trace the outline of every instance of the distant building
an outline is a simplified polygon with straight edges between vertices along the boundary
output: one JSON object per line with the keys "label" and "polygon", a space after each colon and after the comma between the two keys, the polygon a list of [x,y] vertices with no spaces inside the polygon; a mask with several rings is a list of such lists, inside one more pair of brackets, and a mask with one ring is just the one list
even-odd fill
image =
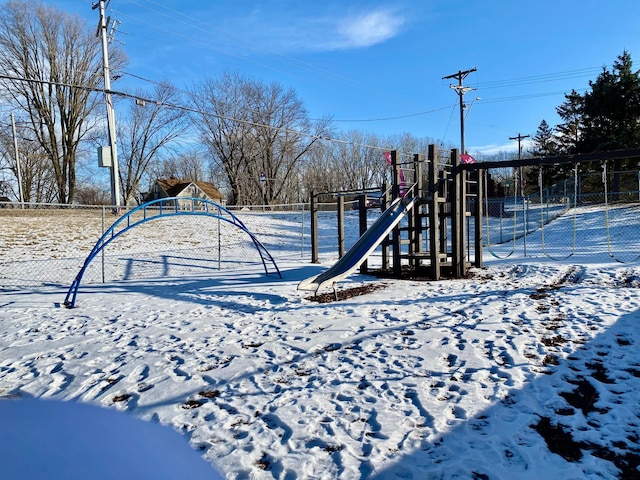
{"label": "distant building", "polygon": [[171,197],[200,198],[212,201],[223,205],[224,197],[220,192],[212,183],[199,181],[186,181],[174,178],[168,179],[157,179],[152,186],[150,191],[147,195],[145,200],[148,201]]}

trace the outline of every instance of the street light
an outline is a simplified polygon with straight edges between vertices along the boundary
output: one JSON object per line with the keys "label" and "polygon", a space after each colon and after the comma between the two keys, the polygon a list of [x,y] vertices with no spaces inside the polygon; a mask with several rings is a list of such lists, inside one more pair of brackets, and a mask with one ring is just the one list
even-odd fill
{"label": "street light", "polygon": [[475,101],[480,100],[482,99],[479,97],[475,97],[471,102],[467,108],[466,104],[465,103],[465,108],[467,111],[466,115],[465,116],[465,122]]}

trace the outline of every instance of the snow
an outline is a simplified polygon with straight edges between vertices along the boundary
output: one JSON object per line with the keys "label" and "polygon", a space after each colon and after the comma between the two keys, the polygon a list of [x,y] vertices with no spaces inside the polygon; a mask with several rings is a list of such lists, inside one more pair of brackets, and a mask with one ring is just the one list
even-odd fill
{"label": "snow", "polygon": [[[392,479],[457,478],[524,479],[639,478],[640,420],[640,265],[617,262],[607,252],[607,230],[592,208],[578,212],[589,230],[577,233],[599,249],[561,250],[564,261],[551,261],[541,249],[539,230],[527,238],[527,258],[520,247],[506,260],[486,254],[484,269],[472,269],[470,279],[424,282],[353,275],[338,287],[379,286],[370,293],[337,302],[317,303],[295,289],[299,281],[322,271],[336,261],[325,248],[321,266],[300,253],[300,243],[282,241],[275,232],[298,231],[289,218],[240,217],[274,255],[284,278],[265,275],[262,265],[237,263],[232,269],[180,272],[163,267],[164,274],[142,279],[128,273],[124,280],[82,284],[75,309],[61,308],[69,283],[8,285],[0,290],[0,469],[23,468],[18,478],[42,478],[42,469],[57,466],[46,478],[87,478],[111,465],[128,478],[171,478],[135,473],[142,463],[153,473],[174,460],[185,470],[175,478],[201,478],[199,455],[228,479]],[[74,223],[58,229],[49,224],[41,228],[69,241],[56,241],[52,257],[80,257],[92,247],[94,227]],[[135,236],[124,238],[117,248],[117,257],[140,256],[142,242],[153,250],[158,237],[169,242],[168,224],[151,222]],[[572,245],[573,214],[571,210],[549,224],[544,234],[549,249],[560,239]],[[6,241],[0,259],[44,260],[43,250]],[[141,425],[170,432],[171,441],[150,449],[152,437]],[[182,218],[178,231],[187,236],[202,228],[203,219]],[[23,224],[14,218],[0,227],[5,240]],[[62,446],[74,461],[63,466],[54,462]],[[638,223],[637,209],[630,209],[620,227]],[[565,433],[564,449],[542,432],[550,427],[558,439]],[[30,220],[28,238],[39,237],[39,222]],[[631,263],[638,248],[615,252]],[[182,241],[178,255],[188,256],[190,243]],[[329,224],[321,227],[321,238],[329,238]],[[93,454],[81,453],[87,443],[93,443]],[[192,446],[185,454],[174,443]],[[347,227],[351,240],[358,227]]]}

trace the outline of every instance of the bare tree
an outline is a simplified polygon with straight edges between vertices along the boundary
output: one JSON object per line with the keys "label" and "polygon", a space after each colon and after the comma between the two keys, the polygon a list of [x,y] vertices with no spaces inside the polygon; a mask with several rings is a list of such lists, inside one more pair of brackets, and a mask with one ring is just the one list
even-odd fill
{"label": "bare tree", "polygon": [[169,154],[163,156],[161,161],[150,165],[149,172],[150,181],[153,181],[158,178],[169,178],[173,177],[189,181],[213,181],[208,172],[208,168],[206,159],[202,151],[194,148],[190,148]]}
{"label": "bare tree", "polygon": [[348,190],[359,190],[372,188],[380,186],[385,180],[385,174],[388,169],[384,155],[384,149],[379,146],[381,142],[376,134],[368,134],[358,131],[349,131],[340,136],[341,141],[335,144],[332,152],[341,183],[341,189]]}
{"label": "bare tree", "polygon": [[[0,147],[2,154],[15,178],[15,197],[19,197],[19,188],[17,182],[21,179],[22,186],[23,200],[27,202],[48,203],[56,201],[56,186],[51,164],[47,160],[46,152],[35,138],[34,133],[29,122],[25,122],[18,120],[16,124],[16,136],[15,143],[10,127],[0,133]],[[20,164],[20,175],[18,175],[18,160]],[[16,159],[16,146],[17,150],[17,160]]]}
{"label": "bare tree", "polygon": [[[126,206],[136,196],[139,186],[152,162],[159,163],[162,155],[167,153],[170,148],[178,142],[186,130],[187,118],[183,111],[169,106],[177,103],[179,95],[174,87],[167,83],[161,83],[156,86],[153,95],[153,102],[141,102],[131,103],[128,117],[118,123],[118,135],[120,146],[120,157],[122,161],[120,169],[120,182],[122,187],[123,201]],[[143,93],[139,92],[138,97],[144,97]]]}
{"label": "bare tree", "polygon": [[310,193],[315,193],[335,191],[342,189],[342,179],[339,173],[339,167],[336,163],[336,157],[333,153],[335,143],[327,141],[323,141],[317,145],[308,156],[308,160],[304,164],[302,175],[303,191]]}
{"label": "bare tree", "polygon": [[110,191],[95,184],[79,182],[76,189],[76,202],[81,205],[110,205],[111,203]]}
{"label": "bare tree", "polygon": [[219,80],[207,80],[194,88],[191,95],[194,108],[200,112],[196,117],[194,124],[213,158],[220,162],[224,170],[230,194],[228,200],[230,204],[263,202],[269,204],[283,200],[286,187],[292,184],[292,176],[296,174],[296,167],[325,133],[329,122],[323,121],[312,124],[309,120],[305,109],[293,90],[286,90],[277,83],[265,84],[236,75],[224,74]]}
{"label": "bare tree", "polygon": [[[46,155],[54,176],[56,201],[67,203],[73,202],[76,179],[76,166],[78,147],[85,136],[98,122],[93,113],[100,98],[93,91],[101,86],[101,50],[93,28],[89,27],[84,19],[67,14],[55,7],[32,1],[15,1],[1,5],[0,11],[0,91],[4,100],[16,111],[22,112],[31,124],[36,139]],[[111,57],[111,65],[116,69],[124,63],[124,56],[115,48]]]}

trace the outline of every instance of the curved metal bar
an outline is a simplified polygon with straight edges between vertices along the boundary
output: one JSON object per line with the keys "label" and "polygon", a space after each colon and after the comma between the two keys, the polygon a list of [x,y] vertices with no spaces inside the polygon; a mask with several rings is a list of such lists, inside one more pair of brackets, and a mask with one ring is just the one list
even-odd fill
{"label": "curved metal bar", "polygon": [[625,264],[626,263],[634,263],[640,260],[640,254],[635,259],[628,261],[621,260],[619,257],[614,254],[611,244],[610,220],[609,217],[608,191],[607,180],[607,161],[605,160],[602,164],[602,179],[604,187],[604,202],[605,224],[607,244],[607,250],[608,254],[611,258],[619,263]]}
{"label": "curved metal bar", "polygon": [[[277,275],[282,279],[282,275],[275,261],[266,248],[248,228],[230,211],[221,205],[205,199],[189,197],[170,197],[151,201],[139,206],[128,212],[113,223],[103,234],[93,247],[72,283],[67,293],[64,304],[68,308],[74,308],[79,287],[84,274],[91,261],[109,244],[121,235],[135,227],[152,220],[169,216],[190,215],[208,216],[222,220],[242,230],[250,237],[260,256],[266,276],[270,274],[268,266],[268,261],[272,264]],[[142,212],[142,219],[132,221],[133,216]],[[190,203],[191,208],[186,210],[181,209],[181,205]],[[205,210],[195,210],[196,203],[203,206]],[[150,212],[152,206],[158,209]]]}

